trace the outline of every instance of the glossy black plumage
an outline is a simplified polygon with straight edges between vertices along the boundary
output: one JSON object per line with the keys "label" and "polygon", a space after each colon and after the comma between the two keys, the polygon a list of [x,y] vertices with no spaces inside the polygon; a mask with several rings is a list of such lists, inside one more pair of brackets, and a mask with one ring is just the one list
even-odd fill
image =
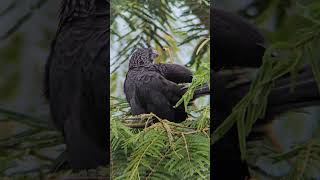
{"label": "glossy black plumage", "polygon": [[263,36],[258,29],[240,17],[234,14],[220,9],[212,8],[211,13],[210,26],[212,30],[212,43],[213,51],[211,61],[213,69],[217,71],[217,70],[226,69],[237,66],[242,67],[259,67],[262,63],[262,59],[265,49],[265,40]]}
{"label": "glossy black plumage", "polygon": [[124,90],[126,98],[130,105],[132,114],[137,115],[152,112],[161,118],[176,122],[183,122],[187,117],[183,104],[175,109],[174,106],[182,96],[184,94],[185,90],[176,83],[188,83],[192,81],[192,72],[183,66],[175,64],[154,64],[152,63],[155,57],[155,53],[152,49],[146,48],[140,48],[135,51],[130,60],[129,64],[129,68],[124,85]]}
{"label": "glossy black plumage", "polygon": [[53,121],[57,128],[63,133],[67,149],[67,155],[69,163],[74,170],[95,168],[99,166],[106,165],[109,158],[108,146],[107,117],[107,101],[106,103],[108,89],[107,78],[107,60],[109,56],[109,42],[108,3],[104,0],[62,0],[60,23],[55,38],[53,41],[50,54],[46,65],[45,80],[45,92],[50,104],[50,108]]}

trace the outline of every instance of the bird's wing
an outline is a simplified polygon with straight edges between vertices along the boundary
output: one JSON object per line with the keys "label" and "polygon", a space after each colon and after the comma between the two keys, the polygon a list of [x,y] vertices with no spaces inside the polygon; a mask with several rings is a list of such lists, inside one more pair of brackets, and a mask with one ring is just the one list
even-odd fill
{"label": "bird's wing", "polygon": [[192,80],[193,75],[191,71],[187,68],[184,66],[176,64],[156,64],[156,65],[158,69],[165,78],[173,82],[178,83],[190,83]]}
{"label": "bird's wing", "polygon": [[79,52],[81,52],[82,45],[76,43],[72,35],[72,31],[64,30],[56,37],[55,44],[51,51],[53,52],[50,57],[48,64],[48,75],[47,79],[50,91],[49,90],[50,102],[50,107],[53,120],[57,128],[62,131],[64,130],[64,124],[66,120],[70,114],[72,110],[71,109],[74,105],[74,100],[79,97],[79,87],[80,67],[76,57],[79,57]]}
{"label": "bird's wing", "polygon": [[160,74],[154,71],[148,71],[141,73],[137,74],[136,81],[136,94],[140,104],[145,108],[147,112],[151,112],[156,113],[159,117],[174,121],[175,116],[175,111],[176,111],[173,107],[177,101],[181,98],[183,92],[179,86],[175,83],[166,79]]}
{"label": "bird's wing", "polygon": [[[297,80],[293,83],[291,77],[286,75],[276,80],[274,88],[272,88],[270,93],[268,96],[268,103],[266,117],[264,118],[266,122],[267,121],[272,120],[274,116],[287,111],[298,108],[317,105],[320,105],[320,95],[317,87],[317,83],[312,73],[311,69],[306,69],[305,71],[301,71],[298,75]],[[226,78],[218,75],[214,75],[213,78],[215,82],[213,83],[214,87],[214,103],[216,108],[223,111],[223,110],[231,112],[231,110],[249,91],[251,84],[250,82],[243,83],[231,88],[226,88],[227,84]],[[265,121],[257,121],[262,123]]]}
{"label": "bird's wing", "polygon": [[[150,90],[150,93],[154,92],[158,92],[164,95],[164,97],[170,101],[170,102],[175,103],[180,99],[184,92],[185,91],[182,91],[180,86],[174,82],[167,79],[163,76],[160,74],[156,72],[148,72],[141,76],[141,81],[138,81],[144,83],[139,87],[146,87],[146,90]],[[148,92],[144,92],[144,94],[148,94]]]}
{"label": "bird's wing", "polygon": [[129,104],[131,108],[131,112],[133,115],[137,115],[141,114],[146,113],[145,107],[144,109],[141,104],[139,98],[138,98],[135,78],[136,74],[135,72],[131,72],[129,71],[126,77],[124,84],[124,91],[126,98],[126,99]]}

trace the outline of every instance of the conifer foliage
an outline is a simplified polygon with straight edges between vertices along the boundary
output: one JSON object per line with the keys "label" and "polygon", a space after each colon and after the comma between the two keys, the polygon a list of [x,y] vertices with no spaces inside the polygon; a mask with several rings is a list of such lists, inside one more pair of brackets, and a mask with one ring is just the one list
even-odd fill
{"label": "conifer foliage", "polygon": [[[195,1],[166,0],[162,1],[150,1],[138,0],[136,1],[112,1],[111,6],[112,17],[111,36],[111,42],[122,48],[116,49],[115,56],[111,55],[110,72],[111,81],[111,140],[112,157],[111,162],[111,178],[117,179],[209,179],[210,171],[210,143],[209,136],[210,109],[208,97],[202,97],[190,106],[190,102],[195,89],[202,85],[210,83],[210,66],[209,10],[210,2],[205,0]],[[176,105],[184,104],[188,113],[187,121],[180,123],[174,123],[160,118],[153,114],[143,114],[138,118],[149,120],[154,117],[160,121],[148,127],[137,129],[133,129],[126,126],[124,120],[131,116],[129,106],[124,97],[122,84],[130,56],[135,48],[140,46],[145,47],[150,46],[156,49],[161,56],[155,62],[184,64],[193,71],[194,76],[192,82],[188,85],[188,91]],[[124,31],[122,27],[127,27]]]}

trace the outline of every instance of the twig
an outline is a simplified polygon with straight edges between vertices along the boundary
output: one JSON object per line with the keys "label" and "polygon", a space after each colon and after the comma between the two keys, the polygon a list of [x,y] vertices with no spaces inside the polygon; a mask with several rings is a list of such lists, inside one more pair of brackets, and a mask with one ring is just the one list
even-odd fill
{"label": "twig", "polygon": [[17,6],[17,0],[13,0],[15,1],[11,2],[11,4],[1,12],[0,13],[0,17],[3,16],[4,16]]}
{"label": "twig", "polygon": [[43,129],[54,130],[54,127],[49,125],[48,121],[42,120],[38,118],[25,114],[20,113],[9,110],[8,109],[0,108],[0,114],[2,114],[6,115],[6,116],[11,118],[18,122],[28,125],[35,128]]}
{"label": "twig", "polygon": [[164,159],[169,152],[169,149],[167,149],[166,153],[165,153],[154,167],[145,179],[146,180],[150,177],[151,177],[151,175],[155,172],[155,168],[156,170],[157,168]]}

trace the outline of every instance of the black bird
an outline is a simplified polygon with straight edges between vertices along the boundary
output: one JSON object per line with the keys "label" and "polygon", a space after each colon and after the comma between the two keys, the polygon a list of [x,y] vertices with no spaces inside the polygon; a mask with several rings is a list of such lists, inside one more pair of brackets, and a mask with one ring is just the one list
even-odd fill
{"label": "black bird", "polygon": [[[154,64],[153,61],[158,56],[157,52],[149,48],[138,48],[133,54],[130,59],[129,68],[124,85],[124,90],[126,98],[130,105],[132,114],[136,115],[154,112],[160,118],[175,122],[183,122],[187,117],[187,112],[186,114],[183,104],[176,108],[174,108],[175,104],[180,100],[182,96],[187,90],[177,83],[190,83],[192,80],[192,72],[187,68],[181,65],[175,64]],[[195,96],[196,98],[201,94],[207,94],[210,92],[208,87],[198,91]]]}
{"label": "black bird", "polygon": [[212,8],[211,11],[210,25],[212,30],[212,38],[213,36],[212,45],[213,49],[212,58],[212,66],[215,71],[223,69],[228,69],[232,67],[260,67],[262,63],[262,58],[264,54],[266,44],[265,39],[258,29],[251,24],[240,17],[234,14],[220,9]]}
{"label": "black bird", "polygon": [[107,132],[107,95],[108,91],[107,76],[107,60],[109,56],[109,40],[108,36],[109,30],[109,14],[108,9],[109,3],[105,0],[63,0],[60,12],[60,20],[58,29],[55,38],[52,43],[51,50],[45,69],[45,93],[49,101],[52,118],[58,130],[62,132],[64,137],[67,149],[67,157],[72,169],[76,170],[97,168],[99,166],[103,166],[108,163],[109,155],[108,150],[109,132]]}

